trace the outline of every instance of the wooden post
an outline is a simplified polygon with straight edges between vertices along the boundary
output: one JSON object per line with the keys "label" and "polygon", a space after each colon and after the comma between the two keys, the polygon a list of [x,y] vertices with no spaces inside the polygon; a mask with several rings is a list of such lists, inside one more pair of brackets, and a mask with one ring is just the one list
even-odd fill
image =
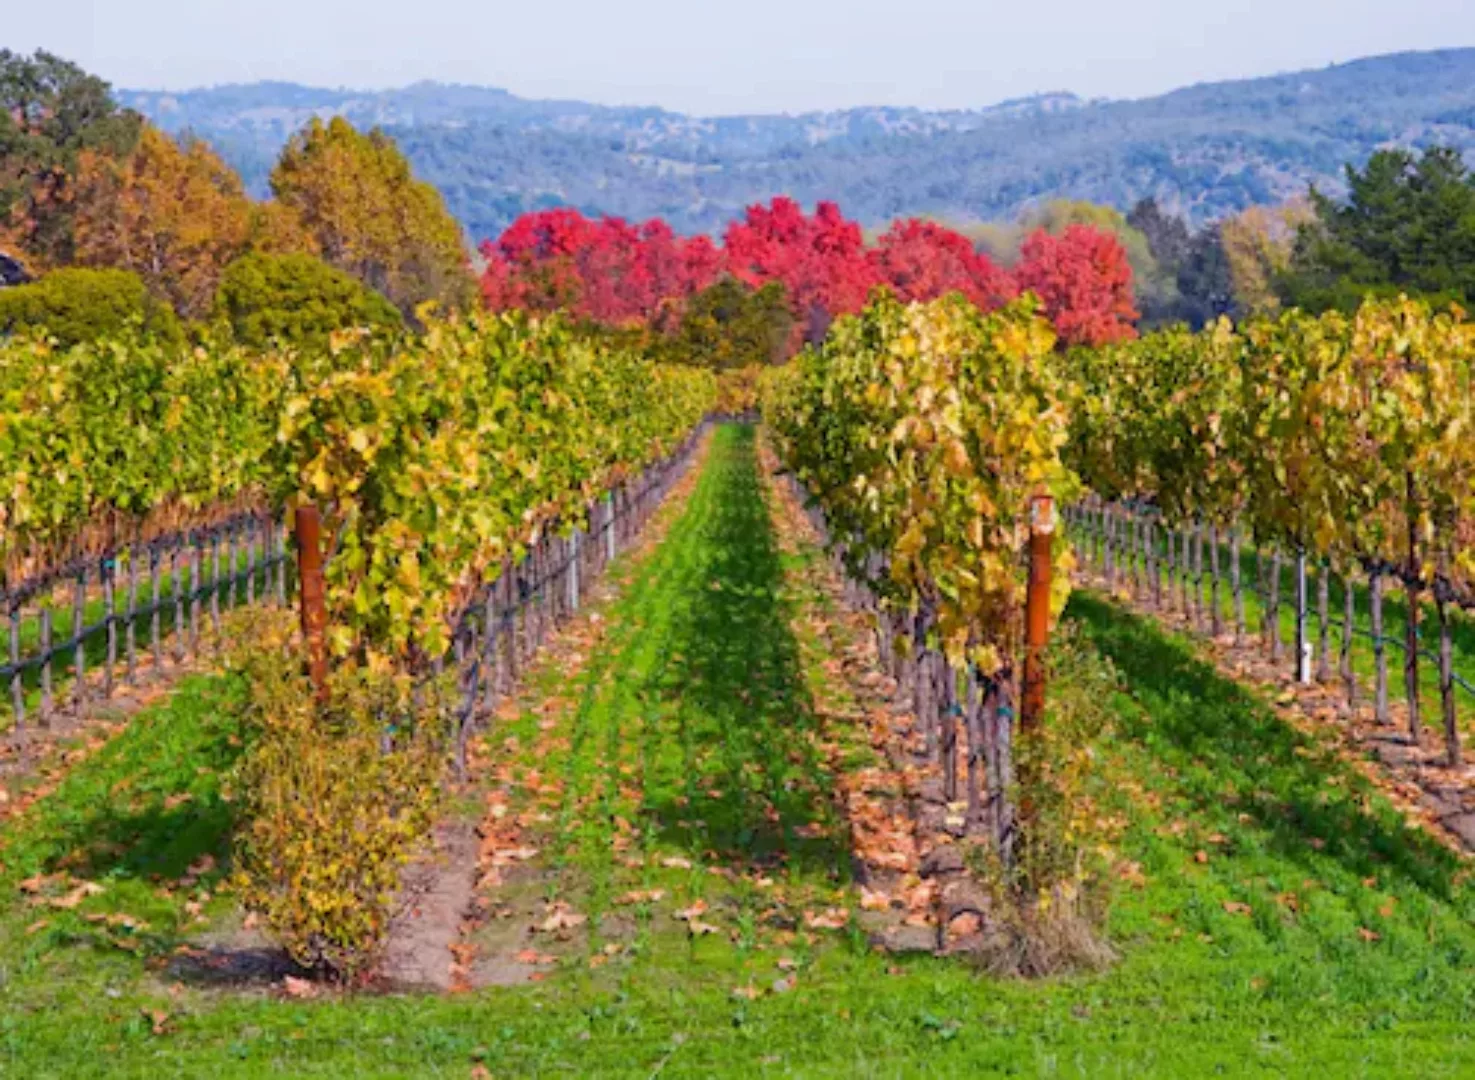
{"label": "wooden post", "polygon": [[1020,730],[1027,733],[1038,724],[1044,711],[1045,691],[1044,651],[1048,640],[1052,564],[1052,546],[1055,523],[1054,503],[1051,495],[1040,493],[1032,497],[1030,508],[1030,564],[1026,605],[1026,653],[1024,671],[1024,690],[1020,720]]}
{"label": "wooden post", "polygon": [[319,704],[326,704],[328,697],[327,675],[328,671],[325,635],[327,618],[325,603],[321,535],[321,516],[316,506],[309,504],[296,508],[295,529],[299,563],[301,624],[308,655],[308,672]]}

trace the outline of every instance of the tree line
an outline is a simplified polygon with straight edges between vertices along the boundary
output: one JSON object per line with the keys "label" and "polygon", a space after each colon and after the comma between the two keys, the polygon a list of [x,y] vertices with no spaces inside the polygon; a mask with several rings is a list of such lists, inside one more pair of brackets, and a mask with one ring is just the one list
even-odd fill
{"label": "tree line", "polygon": [[884,285],[904,300],[928,301],[956,290],[987,311],[1026,290],[1036,293],[1063,344],[1100,345],[1181,321],[1196,329],[1224,315],[1237,319],[1289,307],[1352,310],[1365,295],[1414,294],[1464,303],[1475,266],[1475,185],[1457,150],[1381,151],[1361,169],[1348,167],[1346,200],[1316,191],[1280,206],[1258,206],[1197,229],[1150,198],[1125,213],[1086,201],[1050,200],[1011,224],[966,224],[911,217],[869,234],[828,201],[808,212],[787,196],[751,206],[717,238],[679,235],[663,218],[637,223],[562,207],[527,212],[474,254],[436,189],[414,178],[406,157],[385,133],[359,131],[342,118],[312,121],[288,142],[270,175],[271,199],[252,200],[236,174],[202,140],[172,138],[115,102],[105,82],[57,56],[0,51],[0,268],[6,286],[33,277],[37,285],[0,292],[0,331],[44,328],[62,343],[93,339],[128,318],[171,341],[200,326],[227,330],[245,344],[322,341],[340,326],[399,327],[429,301],[443,310],[565,310],[606,331],[638,336],[666,357],[723,369],[784,360],[802,343],[821,341],[831,319],[859,311],[876,285]]}

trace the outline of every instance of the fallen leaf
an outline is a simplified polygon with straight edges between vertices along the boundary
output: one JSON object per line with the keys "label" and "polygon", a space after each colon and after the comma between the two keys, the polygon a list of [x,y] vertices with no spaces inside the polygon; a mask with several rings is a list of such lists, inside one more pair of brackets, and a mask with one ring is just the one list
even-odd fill
{"label": "fallen leaf", "polygon": [[720,932],[720,928],[712,924],[704,922],[698,919],[691,919],[688,923],[688,930],[691,936],[702,936],[710,934],[715,934]]}
{"label": "fallen leaf", "polygon": [[665,890],[659,889],[633,890],[625,893],[613,900],[616,905],[642,904],[658,902],[666,896]]}
{"label": "fallen leaf", "polygon": [[751,1001],[756,999],[761,996],[761,991],[750,983],[749,985],[735,988],[732,992],[733,996]]}
{"label": "fallen leaf", "polygon": [[691,869],[692,863],[688,859],[678,856],[671,856],[661,859],[662,866],[673,869]]}
{"label": "fallen leaf", "polygon": [[1226,900],[1222,905],[1225,911],[1231,914],[1238,915],[1249,915],[1253,912],[1249,904]]}
{"label": "fallen leaf", "polygon": [[315,997],[318,989],[316,985],[308,980],[288,975],[283,978],[282,989],[289,997],[300,999],[309,999]]}
{"label": "fallen leaf", "polygon": [[847,926],[850,920],[849,913],[842,908],[830,908],[823,912],[816,914],[810,911],[805,911],[805,925],[812,929],[841,929]]}
{"label": "fallen leaf", "polygon": [[575,928],[587,922],[587,916],[583,914],[564,909],[554,911],[537,928],[544,932],[555,932]]}
{"label": "fallen leaf", "polygon": [[1358,927],[1358,933],[1362,940],[1370,943],[1380,940],[1382,934],[1364,927]]}
{"label": "fallen leaf", "polygon": [[696,918],[707,911],[708,906],[704,900],[697,899],[690,907],[676,911],[673,916],[679,920],[689,921]]}
{"label": "fallen leaf", "polygon": [[540,952],[534,949],[526,948],[517,953],[514,958],[518,963],[530,965],[544,965],[556,963],[557,958],[553,955]]}

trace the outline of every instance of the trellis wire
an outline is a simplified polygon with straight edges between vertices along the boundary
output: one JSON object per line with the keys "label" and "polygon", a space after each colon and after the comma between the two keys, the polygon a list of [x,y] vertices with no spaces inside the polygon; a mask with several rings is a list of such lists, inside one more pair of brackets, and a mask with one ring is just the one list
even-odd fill
{"label": "trellis wire", "polygon": [[[1373,715],[1380,724],[1390,722],[1389,649],[1404,657],[1405,697],[1412,726],[1418,724],[1420,687],[1413,658],[1421,656],[1436,666],[1439,691],[1452,758],[1457,752],[1453,694],[1457,689],[1475,699],[1475,683],[1453,670],[1448,607],[1475,609],[1475,601],[1453,589],[1442,571],[1434,576],[1434,598],[1439,619],[1439,648],[1421,648],[1419,592],[1395,566],[1379,560],[1364,560],[1360,565],[1368,587],[1370,629],[1357,625],[1355,587],[1350,573],[1340,573],[1343,607],[1340,618],[1331,614],[1331,568],[1323,562],[1316,566],[1316,602],[1313,610],[1310,596],[1308,555],[1298,550],[1293,564],[1295,653],[1292,658],[1299,681],[1332,682],[1331,640],[1334,630],[1338,639],[1338,676],[1342,680],[1349,709],[1357,706],[1358,686],[1353,663],[1353,642],[1360,638],[1373,644]],[[1161,520],[1154,507],[1140,503],[1089,499],[1063,513],[1087,562],[1109,587],[1114,587],[1113,569],[1122,557],[1121,529],[1113,523],[1123,516],[1146,521],[1149,536],[1154,522]],[[1177,529],[1163,522],[1166,595],[1154,584],[1154,602],[1160,607],[1173,607],[1176,574],[1179,610],[1194,627],[1203,629],[1189,598],[1203,587],[1204,566],[1188,557],[1188,536],[1212,527],[1196,521]],[[1255,562],[1254,587],[1261,606],[1261,636],[1273,662],[1281,658],[1280,601],[1283,553],[1280,548],[1256,543],[1251,548]],[[1230,591],[1236,641],[1244,632],[1244,592],[1241,578],[1242,532],[1235,524],[1229,528]],[[1385,630],[1386,581],[1402,581],[1406,595],[1404,639]],[[1210,595],[1213,608],[1211,632],[1218,634],[1217,566],[1219,537],[1216,529],[1210,533]],[[1302,670],[1303,658],[1312,638],[1313,623],[1317,640],[1315,673]],[[1183,544],[1181,557],[1175,551],[1175,533]],[[1150,566],[1159,558],[1155,549],[1147,557]]]}
{"label": "trellis wire", "polygon": [[[262,600],[284,602],[287,558],[280,527],[267,513],[242,513],[214,526],[188,529],[76,559],[0,590],[0,606],[9,624],[9,655],[0,669],[0,681],[10,684],[9,703],[15,733],[24,730],[29,718],[27,676],[31,673],[40,692],[34,719],[48,725],[56,716],[57,661],[71,657],[71,707],[79,717],[99,701],[111,700],[117,688],[119,664],[125,685],[139,684],[138,641],[140,627],[146,627],[156,673],[201,653],[200,613],[203,600],[209,599],[213,625],[218,633],[222,593],[227,607],[235,606],[237,585],[244,586],[246,603],[257,602],[256,584],[260,578]],[[70,594],[70,623],[64,638],[56,638],[55,614],[59,591]],[[245,545],[245,559],[230,559],[222,570],[218,544],[224,537],[233,553],[238,539]],[[101,670],[93,681],[88,678],[89,653],[100,654]],[[207,544],[214,554],[213,571],[207,580],[203,572],[203,552]],[[140,577],[146,575],[148,595],[140,596]],[[27,627],[34,627],[35,641],[29,645]],[[166,619],[172,645],[166,650]],[[119,569],[126,577],[120,589]]]}

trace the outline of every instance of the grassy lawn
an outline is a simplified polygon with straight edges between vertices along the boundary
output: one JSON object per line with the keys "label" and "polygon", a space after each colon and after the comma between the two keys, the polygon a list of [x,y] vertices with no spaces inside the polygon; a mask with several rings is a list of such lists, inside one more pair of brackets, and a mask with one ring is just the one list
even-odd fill
{"label": "grassy lawn", "polygon": [[[1379,795],[1328,748],[1294,732],[1265,705],[1197,660],[1189,643],[1100,599],[1078,595],[1067,614],[1122,674],[1114,731],[1096,748],[1132,810],[1110,930],[1122,959],[1109,971],[1032,983],[990,981],[955,961],[878,956],[852,931],[809,929],[802,913],[851,903],[847,844],[828,795],[835,768],[861,752],[825,724],[834,666],[802,616],[820,604],[776,545],[757,480],[751,431],[722,427],[691,501],[660,549],[623,569],[631,584],[606,612],[601,640],[571,678],[545,671],[537,685],[552,707],[529,709],[488,736],[507,764],[505,796],[538,835],[537,903],[559,901],[588,918],[575,934],[548,943],[544,979],[446,996],[372,995],[295,1001],[263,992],[219,991],[172,974],[165,962],[192,935],[235,919],[218,885],[232,809],[221,781],[240,749],[232,685],[199,678],[73,772],[60,788],[0,833],[0,1075],[20,1077],[621,1075],[984,1076],[1460,1076],[1475,1070],[1475,904],[1454,857],[1406,828]],[[19,883],[62,868],[105,887],[70,908],[32,905]],[[674,913],[701,900],[716,932],[692,937]],[[661,900],[619,903],[631,890],[662,891]],[[72,880],[47,887],[65,902]]]}

